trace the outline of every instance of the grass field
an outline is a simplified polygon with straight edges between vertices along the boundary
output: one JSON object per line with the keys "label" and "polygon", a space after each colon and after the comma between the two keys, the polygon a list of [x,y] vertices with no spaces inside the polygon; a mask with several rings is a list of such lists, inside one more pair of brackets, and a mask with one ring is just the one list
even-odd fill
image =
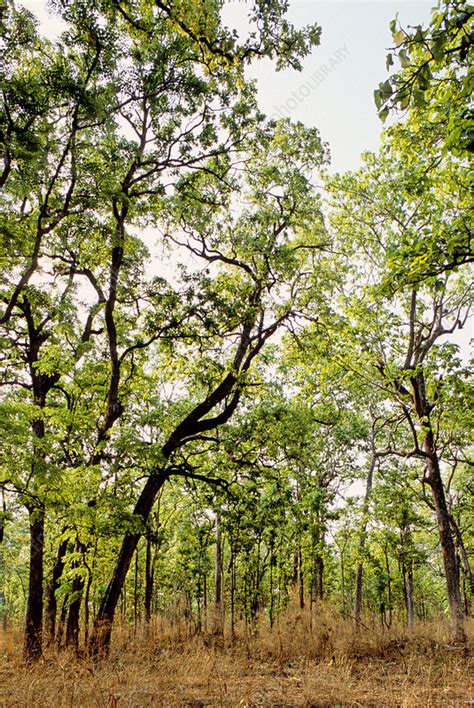
{"label": "grass field", "polygon": [[397,625],[388,630],[369,620],[360,632],[354,633],[350,621],[335,619],[323,609],[311,625],[307,613],[288,612],[271,631],[264,625],[255,637],[246,636],[242,628],[234,640],[203,634],[191,637],[184,626],[159,622],[146,633],[121,627],[115,631],[112,651],[108,659],[95,664],[90,659],[77,657],[67,652],[47,652],[39,664],[28,668],[21,661],[21,633],[16,629],[0,635],[0,705],[6,708],[17,706],[37,707],[94,706],[106,708],[132,706],[187,706],[197,708],[208,706],[267,706],[287,708],[305,706],[474,706],[473,620],[467,623],[468,646],[450,644],[447,623],[420,624],[413,632]]}

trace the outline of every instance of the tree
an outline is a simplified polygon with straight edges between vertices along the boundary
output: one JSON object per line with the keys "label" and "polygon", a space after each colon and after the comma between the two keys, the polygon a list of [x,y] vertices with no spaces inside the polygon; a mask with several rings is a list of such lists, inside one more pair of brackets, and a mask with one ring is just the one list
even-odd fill
{"label": "tree", "polygon": [[[471,300],[471,291],[467,273],[450,275],[450,269],[442,266],[430,276],[426,275],[411,286],[411,292],[393,297],[393,285],[397,280],[401,255],[397,243],[411,241],[414,234],[423,234],[429,243],[443,223],[441,209],[446,214],[445,198],[438,190],[422,184],[419,199],[409,186],[412,168],[386,158],[383,153],[380,161],[374,156],[366,156],[367,169],[359,174],[334,179],[333,188],[340,205],[334,217],[334,225],[349,245],[349,228],[352,233],[351,239],[355,246],[352,257],[357,261],[362,250],[369,256],[374,266],[364,290],[354,296],[348,314],[363,329],[356,335],[368,356],[365,377],[381,386],[400,407],[415,446],[404,453],[422,459],[426,466],[425,480],[430,488],[436,513],[443,556],[449,604],[454,633],[462,637],[462,612],[455,552],[442,476],[442,450],[440,421],[442,416],[443,352],[449,352],[438,340],[463,327],[469,315]],[[419,258],[422,263],[431,262],[431,255],[422,241]],[[400,452],[390,442],[386,452]],[[399,188],[387,191],[387,182]],[[435,170],[429,182],[439,179]],[[439,167],[438,174],[443,174],[445,168]],[[438,211],[440,219],[431,218]],[[389,290],[390,300],[384,294]]]}
{"label": "tree", "polygon": [[[3,284],[3,324],[8,353],[2,378],[5,386],[31,392],[34,409],[31,418],[31,474],[14,485],[27,502],[31,518],[30,594],[25,651],[28,658],[37,658],[41,651],[44,525],[51,476],[62,468],[93,471],[111,463],[110,443],[119,424],[133,423],[124,413],[138,378],[144,374],[150,356],[183,362],[190,356],[188,401],[174,406],[132,515],[135,530],[148,518],[158,491],[169,474],[167,461],[190,439],[226,422],[237,406],[250,365],[266,341],[290,315],[298,299],[295,286],[289,298],[284,296],[306,255],[301,235],[318,215],[318,201],[310,195],[310,172],[324,157],[317,133],[274,123],[265,127],[256,109],[253,88],[243,80],[243,66],[254,57],[276,57],[278,66],[295,66],[319,39],[319,27],[296,30],[284,19],[284,3],[256,4],[253,17],[259,31],[242,45],[219,21],[218,8],[211,2],[196,10],[186,3],[177,8],[168,4],[133,6],[128,3],[62,2],[60,10],[69,27],[56,43],[45,42],[36,33],[32,17],[9,2],[1,35],[6,55],[1,82],[6,86],[1,116],[5,209],[1,231],[10,270]],[[182,287],[144,274],[147,253],[134,228],[160,228],[167,243],[188,251],[211,268],[180,273]],[[141,529],[125,535],[117,567],[100,609],[96,629],[110,623]],[[244,189],[250,203],[230,229],[222,227],[238,191]],[[101,491],[99,474],[87,504],[93,515]],[[67,411],[68,427],[50,414],[55,406]],[[82,580],[74,591],[76,617],[82,591]],[[247,171],[246,186],[234,165],[240,161]],[[199,374],[203,360],[210,366],[206,379]],[[237,341],[233,355],[226,351],[226,341]],[[80,301],[84,282],[88,289],[85,306]],[[83,374],[88,369],[96,378],[93,385]],[[257,169],[257,152],[266,159]],[[199,359],[207,342],[210,352]],[[91,438],[85,438],[84,419]]]}
{"label": "tree", "polygon": [[429,26],[425,28],[421,25],[405,28],[396,19],[392,21],[390,27],[395,46],[387,56],[387,70],[394,66],[394,57],[399,60],[401,68],[380,84],[375,93],[375,100],[380,116],[384,121],[390,111],[409,111],[412,126],[411,131],[418,141],[426,144],[431,152],[435,151],[445,155],[450,152],[457,156],[464,156],[474,150],[473,115],[471,100],[472,33],[473,19],[472,5],[458,0],[440,0],[438,6],[434,8]]}

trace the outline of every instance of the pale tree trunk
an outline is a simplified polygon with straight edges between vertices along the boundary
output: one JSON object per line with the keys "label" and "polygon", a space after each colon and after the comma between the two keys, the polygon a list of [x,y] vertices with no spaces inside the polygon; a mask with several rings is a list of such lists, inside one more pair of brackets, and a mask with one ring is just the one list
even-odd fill
{"label": "pale tree trunk", "polygon": [[224,622],[222,598],[222,578],[223,574],[222,570],[223,566],[223,550],[222,533],[220,512],[216,512],[216,542],[215,565],[215,599],[214,624],[213,633],[217,635],[222,635],[224,630]]}
{"label": "pale tree trunk", "polygon": [[410,558],[408,563],[407,574],[407,607],[408,625],[411,630],[414,626],[414,602],[413,579],[413,564]]}
{"label": "pale tree trunk", "polygon": [[354,609],[354,625],[357,630],[361,622],[363,589],[363,564],[362,559],[367,539],[368,512],[369,508],[370,498],[372,490],[374,473],[377,459],[375,453],[373,434],[372,430],[372,455],[366,481],[366,487],[362,511],[362,522],[359,539],[359,544],[358,548],[359,558],[356,571]]}

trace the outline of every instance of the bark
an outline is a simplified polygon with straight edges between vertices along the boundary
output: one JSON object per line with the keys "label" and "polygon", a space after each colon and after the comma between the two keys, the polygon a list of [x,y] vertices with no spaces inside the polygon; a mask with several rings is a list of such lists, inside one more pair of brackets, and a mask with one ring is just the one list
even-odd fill
{"label": "bark", "polygon": [[441,548],[442,552],[451,624],[454,637],[458,640],[464,641],[465,637],[463,626],[464,613],[460,587],[458,566],[455,547],[451,531],[450,518],[447,506],[444,488],[437,455],[435,449],[432,432],[430,430],[425,439],[425,451],[429,454],[427,466],[428,479],[432,492],[436,513]]}
{"label": "bark", "polygon": [[59,649],[62,644],[67,614],[67,596],[63,601],[63,602],[59,619],[58,627],[56,635],[56,645]]}
{"label": "bark", "polygon": [[[112,577],[101,603],[91,634],[89,645],[89,650],[92,656],[97,656],[101,654],[107,654],[109,648],[112,628],[115,612],[126,577],[128,571],[141,534],[126,532]],[[150,476],[145,485],[135,507],[134,514],[146,521],[148,518],[158,493],[167,478],[167,474],[163,473]]]}
{"label": "bark", "polygon": [[29,585],[26,614],[24,645],[24,656],[27,661],[38,660],[42,654],[42,632],[43,610],[43,581],[44,531],[45,512],[43,508],[29,507],[30,527],[30,554]]}
{"label": "bark", "polygon": [[[68,613],[66,628],[66,646],[74,648],[77,654],[79,647],[79,635],[80,629],[79,625],[83,594],[85,583],[82,576],[76,575],[73,581],[71,593],[71,600]],[[85,554],[86,546],[82,542],[77,539],[75,550],[79,553]],[[75,567],[79,566],[77,561]]]}
{"label": "bark", "polygon": [[389,616],[388,625],[391,626],[392,622],[392,615],[393,611],[392,606],[392,582],[390,570],[390,566],[387,545],[384,548],[385,563],[386,563],[387,580],[388,606]]}
{"label": "bark", "polygon": [[45,633],[47,645],[53,644],[56,632],[56,623],[57,607],[56,592],[59,586],[59,582],[63,572],[68,544],[67,538],[59,546],[55,563],[53,569],[50,583],[49,583],[46,594],[45,619]]}
{"label": "bark", "polygon": [[220,607],[221,602],[222,584],[222,542],[221,523],[220,514],[216,513],[216,545],[215,568],[215,599],[216,609]]}
{"label": "bark", "polygon": [[216,512],[216,544],[215,567],[215,599],[214,624],[213,633],[216,635],[222,635],[224,630],[222,598],[222,561],[223,557],[221,519],[220,513]]}
{"label": "bark", "polygon": [[153,593],[154,576],[154,572],[152,560],[152,542],[150,538],[147,538],[146,545],[145,572],[145,598],[144,602],[145,620],[147,625],[151,622],[151,609]]}
{"label": "bark", "polygon": [[413,566],[411,560],[408,565],[407,574],[407,607],[408,625],[411,630],[414,626],[414,603],[413,580]]}
{"label": "bark", "polygon": [[[374,441],[372,436],[372,456],[366,482],[366,488],[362,511],[363,515],[358,548],[360,558],[362,558],[364,552],[367,536],[368,512],[373,483],[373,479],[376,463],[376,458],[374,446]],[[363,564],[361,559],[357,565],[355,585],[354,612],[354,622],[356,629],[360,625],[362,609],[363,585]]]}
{"label": "bark", "polygon": [[304,579],[303,562],[301,544],[298,550],[298,566],[299,588],[299,605],[300,609],[304,609],[305,605],[304,590]]}
{"label": "bark", "polygon": [[342,612],[344,616],[345,614],[345,557],[345,549],[341,547],[340,554],[340,561],[341,583],[341,590]]}
{"label": "bark", "polygon": [[73,581],[71,593],[72,599],[69,605],[69,609],[67,617],[66,630],[66,647],[72,647],[77,654],[79,647],[79,629],[80,610],[82,603],[82,596],[84,587],[84,583],[82,579],[76,576]]}
{"label": "bark", "polygon": [[6,513],[6,505],[5,490],[2,486],[2,510],[0,514],[0,544],[3,544],[4,536],[5,523]]}
{"label": "bark", "polygon": [[[237,384],[239,374],[246,372],[268,338],[277,330],[277,322],[259,334],[257,341],[252,340],[251,334],[256,321],[258,308],[254,311],[243,325],[231,370],[208,396],[191,411],[176,427],[161,450],[163,460],[167,462],[172,454],[190,438],[215,429],[229,420],[235,411],[240,400],[241,391]],[[130,564],[141,534],[126,532],[110,582],[102,600],[92,632],[89,644],[89,650],[92,656],[108,653],[114,616],[115,612]],[[159,492],[170,473],[166,471],[166,465],[149,477],[135,506],[134,515],[146,523]],[[115,358],[116,341],[114,338],[113,323],[111,319],[109,338],[112,363]],[[258,305],[261,294],[259,285],[249,297],[249,303],[254,306]],[[222,402],[224,408],[213,416],[209,417]],[[121,412],[118,400],[113,401]]]}
{"label": "bark", "polygon": [[90,592],[92,584],[92,572],[88,571],[88,577],[84,597],[84,646],[87,647],[88,643],[89,636],[90,614],[89,608],[90,604]]}
{"label": "bark", "polygon": [[138,598],[139,576],[139,550],[138,545],[135,551],[135,566],[134,589],[134,628],[136,632],[138,624],[139,617],[138,612],[139,612],[138,605]]}
{"label": "bark", "polygon": [[[471,567],[468,554],[465,547],[461,531],[453,516],[451,513],[450,518],[451,527],[454,533],[457,548],[465,577],[464,587],[468,586],[469,588],[471,598],[474,597],[474,578]],[[470,615],[470,607],[468,595],[465,591],[464,595],[465,597],[465,614]]]}

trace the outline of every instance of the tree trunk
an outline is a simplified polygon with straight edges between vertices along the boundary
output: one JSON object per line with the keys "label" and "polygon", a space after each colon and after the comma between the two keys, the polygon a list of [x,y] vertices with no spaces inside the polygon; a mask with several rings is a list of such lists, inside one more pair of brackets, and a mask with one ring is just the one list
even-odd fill
{"label": "tree trunk", "polygon": [[[413,393],[412,404],[417,416],[419,424],[424,432],[423,449],[425,456],[427,468],[426,480],[431,488],[436,514],[445,575],[451,625],[454,638],[458,640],[465,641],[465,636],[463,626],[464,615],[460,587],[457,557],[450,524],[450,515],[448,510],[433,428],[430,420],[430,416],[433,406],[428,403],[425,380],[422,368],[410,378]],[[415,305],[412,304],[413,320],[415,313]],[[416,303],[416,291],[413,295],[413,303]]]}
{"label": "tree trunk", "polygon": [[355,588],[354,611],[354,621],[356,630],[359,627],[361,619],[362,609],[363,575],[363,566],[361,562],[358,562],[356,572]]}
{"label": "tree trunk", "polygon": [[63,601],[63,602],[59,619],[58,627],[56,635],[56,645],[59,649],[62,643],[66,621],[67,613],[67,596]]}
{"label": "tree trunk", "polygon": [[[80,629],[79,625],[83,594],[85,582],[82,576],[76,575],[73,581],[66,628],[66,647],[73,647],[77,654],[79,647],[79,635]],[[75,551],[84,555],[87,547],[78,539],[76,539]],[[77,569],[80,566],[77,560],[74,565]]]}
{"label": "tree trunk", "polygon": [[139,576],[139,550],[138,545],[135,551],[135,566],[134,589],[134,629],[136,633],[139,618],[138,611],[138,598]]}
{"label": "tree trunk", "polygon": [[359,560],[357,565],[355,585],[354,614],[354,624],[356,629],[360,626],[362,610],[363,581],[363,566],[362,559],[367,538],[367,530],[369,506],[373,483],[373,478],[375,469],[376,461],[374,435],[374,422],[372,428],[372,453],[370,465],[367,476],[365,493],[362,511],[362,522],[359,540]]}
{"label": "tree trunk", "polygon": [[340,554],[340,561],[341,583],[341,590],[342,612],[345,616],[345,564],[344,559],[345,553],[345,549],[341,547]]}
{"label": "tree trunk", "polygon": [[464,615],[460,587],[458,566],[455,547],[451,531],[450,521],[442,479],[440,471],[439,462],[435,448],[431,429],[425,437],[425,450],[429,455],[427,464],[428,472],[428,479],[432,492],[436,513],[446,581],[448,602],[450,611],[450,618],[453,634],[456,640],[465,641],[465,636],[463,626]]}
{"label": "tree trunk", "polygon": [[90,613],[89,606],[90,608],[90,593],[92,582],[92,573],[90,569],[88,569],[88,577],[84,597],[84,646],[87,648],[89,637]]}
{"label": "tree trunk", "polygon": [[63,572],[69,539],[65,539],[59,546],[55,563],[53,569],[50,583],[49,583],[46,594],[45,619],[45,633],[47,645],[54,644],[56,629],[56,621],[57,607],[56,592],[59,586],[59,582]]}
{"label": "tree trunk", "polygon": [[411,559],[408,564],[407,575],[407,607],[408,625],[411,630],[414,626],[414,604],[413,581],[413,565]]}
{"label": "tree trunk", "polygon": [[[458,550],[463,570],[467,584],[469,588],[471,600],[474,596],[474,578],[470,564],[469,557],[465,547],[461,532],[452,514],[451,513],[450,518],[451,525],[456,541],[456,546]],[[468,593],[466,591],[466,582],[464,582],[464,596],[465,600],[464,604],[465,614],[470,616],[470,606]]]}
{"label": "tree trunk", "polygon": [[145,573],[145,598],[144,602],[145,622],[148,626],[151,619],[151,609],[153,593],[154,571],[152,561],[152,542],[150,538],[147,538],[146,543]]}
{"label": "tree trunk", "polygon": [[77,654],[79,647],[79,627],[80,611],[82,603],[82,597],[84,586],[82,578],[76,576],[73,581],[71,593],[72,598],[69,607],[66,626],[66,647],[72,647]]}
{"label": "tree trunk", "polygon": [[215,567],[215,597],[214,624],[213,633],[220,636],[223,634],[224,628],[224,624],[222,600],[222,579],[223,557],[222,538],[221,519],[220,512],[216,512],[216,544]]}
{"label": "tree trunk", "polygon": [[389,615],[388,625],[391,626],[392,622],[392,614],[393,610],[392,605],[392,582],[390,570],[390,566],[387,546],[384,546],[384,553],[386,566],[387,578],[388,607]]}
{"label": "tree trunk", "polygon": [[299,605],[300,609],[304,609],[305,605],[304,592],[304,576],[303,565],[302,550],[301,545],[299,545],[298,552],[298,567],[299,589]]}
{"label": "tree trunk", "polygon": [[[89,644],[89,651],[92,656],[109,653],[112,626],[115,612],[131,561],[142,533],[134,533],[127,532],[124,537],[115,568],[110,582],[103,598],[93,627]],[[166,472],[155,474],[149,477],[141,493],[134,510],[134,515],[142,518],[143,522],[147,521],[157,495],[167,478]]]}
{"label": "tree trunk", "polygon": [[43,585],[44,531],[45,514],[43,508],[29,507],[30,533],[30,557],[29,580],[29,589],[27,603],[24,648],[24,656],[27,661],[37,660],[42,655],[42,631],[43,609]]}

